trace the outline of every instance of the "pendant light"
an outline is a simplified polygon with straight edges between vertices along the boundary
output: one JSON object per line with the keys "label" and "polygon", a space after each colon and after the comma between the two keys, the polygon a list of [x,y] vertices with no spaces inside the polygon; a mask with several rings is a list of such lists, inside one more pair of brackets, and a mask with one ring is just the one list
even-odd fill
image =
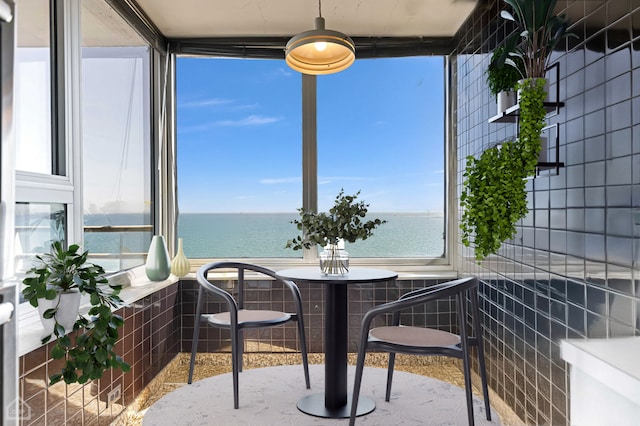
{"label": "pendant light", "polygon": [[287,64],[293,69],[302,73],[316,75],[336,73],[349,67],[355,61],[355,45],[351,38],[340,32],[325,29],[325,22],[321,14],[321,0],[319,0],[319,17],[315,18],[315,29],[301,33],[291,38],[285,47],[285,56]]}

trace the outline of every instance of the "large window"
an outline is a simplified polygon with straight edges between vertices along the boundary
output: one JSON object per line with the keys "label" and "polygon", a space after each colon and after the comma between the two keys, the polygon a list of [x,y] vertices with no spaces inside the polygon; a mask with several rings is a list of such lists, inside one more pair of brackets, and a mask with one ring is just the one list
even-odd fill
{"label": "large window", "polygon": [[347,71],[320,77],[317,82],[318,182],[318,210],[327,211],[342,187],[349,195],[361,191],[360,198],[370,204],[370,216],[388,220],[369,239],[345,246],[352,257],[388,257],[401,258],[438,257],[444,255],[444,62],[442,57],[403,57],[356,61]]}
{"label": "large window", "polygon": [[14,70],[15,100],[14,126],[17,143],[16,148],[16,169],[22,171],[51,174],[53,165],[52,152],[52,116],[51,112],[52,94],[51,77],[50,4],[50,0],[21,0],[19,4],[16,25],[15,71]]}
{"label": "large window", "polygon": [[370,239],[350,245],[347,249],[353,257],[402,258],[436,258],[444,255],[445,219],[444,61],[442,57],[407,57],[356,61],[352,68],[337,74],[317,77],[316,94],[302,90],[301,75],[288,69],[283,61],[197,58],[179,58],[177,64],[178,201],[180,210],[178,233],[184,240],[186,255],[193,258],[300,257],[302,253],[284,249],[284,243],[298,233],[290,221],[297,216],[296,209],[302,206],[302,178],[310,172],[302,169],[302,129],[312,124],[303,120],[301,93],[317,100],[317,197],[319,210],[326,212],[342,187],[348,195],[360,191],[360,198],[370,204],[370,215],[388,220]]}
{"label": "large window", "polygon": [[177,86],[178,200],[179,204],[178,235],[184,239],[185,254],[190,258],[301,257],[301,253],[283,248],[287,240],[296,234],[295,226],[290,223],[302,201],[301,162],[301,75],[291,71],[282,60],[256,60],[180,58],[177,63]]}
{"label": "large window", "polygon": [[153,230],[151,219],[150,50],[144,41],[102,0],[87,0],[82,2],[82,83],[81,92],[82,132],[84,244],[94,259],[110,272],[142,264]]}
{"label": "large window", "polygon": [[66,223],[67,217],[65,205],[61,204],[39,203],[17,203],[15,219],[16,237],[14,241],[15,247],[15,271],[25,271],[32,266],[36,254],[48,252],[53,241],[66,239]]}
{"label": "large window", "polygon": [[90,251],[91,260],[100,264],[109,272],[143,264],[150,238],[154,231],[152,185],[151,84],[152,72],[150,44],[103,0],[70,1],[26,0],[18,2],[16,17],[17,39],[15,73],[15,206],[13,210],[16,227],[14,239],[17,273],[24,272],[34,254],[47,251],[52,240],[64,240],[68,244],[79,244]]}

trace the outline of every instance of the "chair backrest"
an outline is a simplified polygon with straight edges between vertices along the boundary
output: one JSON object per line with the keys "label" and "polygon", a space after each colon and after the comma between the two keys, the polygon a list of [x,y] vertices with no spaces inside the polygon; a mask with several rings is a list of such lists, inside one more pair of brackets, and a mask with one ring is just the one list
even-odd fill
{"label": "chair backrest", "polygon": [[[259,273],[276,281],[286,286],[293,292],[299,296],[299,289],[293,282],[289,281],[283,280],[277,276],[276,272],[268,268],[258,265],[240,262],[224,261],[208,263],[202,266],[198,269],[196,277],[200,287],[199,299],[203,290],[226,301],[229,309],[230,310],[244,309],[245,277],[245,271],[250,271]],[[211,283],[208,279],[208,272],[215,270],[221,270],[223,269],[235,269],[237,272],[237,300],[227,291]]]}
{"label": "chair backrest", "polygon": [[397,300],[373,307],[365,315],[363,319],[363,326],[369,328],[373,318],[384,313],[393,313],[392,325],[399,325],[400,312],[418,305],[422,305],[430,301],[453,297],[461,301],[468,291],[475,308],[475,303],[473,298],[477,298],[477,293],[478,281],[476,277],[467,277],[442,283],[412,291],[403,295]]}

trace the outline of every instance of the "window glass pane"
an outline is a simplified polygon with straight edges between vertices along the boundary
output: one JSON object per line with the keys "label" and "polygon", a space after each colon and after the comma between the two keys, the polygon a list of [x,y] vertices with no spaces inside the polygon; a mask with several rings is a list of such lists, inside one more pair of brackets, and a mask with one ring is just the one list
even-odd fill
{"label": "window glass pane", "polygon": [[16,140],[16,170],[52,174],[51,121],[51,73],[50,50],[50,17],[49,0],[20,0],[16,15],[16,40],[14,80],[15,100],[14,125]]}
{"label": "window glass pane", "polygon": [[50,246],[53,241],[66,239],[66,212],[65,205],[61,204],[29,203],[16,203],[14,249],[16,262],[15,267],[16,273],[24,272],[32,266],[36,254],[46,253],[50,251]]}
{"label": "window glass pane", "polygon": [[189,258],[302,257],[302,252],[284,248],[286,241],[298,233],[290,221],[297,217],[296,209],[302,205],[301,164],[301,76],[287,67],[283,60],[246,60],[215,58],[177,58],[177,87],[178,201],[179,205],[178,234],[183,238],[185,254]]}
{"label": "window glass pane", "polygon": [[361,191],[359,198],[370,204],[368,218],[380,218],[389,221],[377,229],[370,239],[345,246],[352,257],[438,257],[444,254],[444,147],[444,61],[442,57],[407,57],[355,61],[353,66],[343,72],[319,77],[317,82],[318,136],[318,206],[320,211],[327,211],[342,187],[348,195]]}
{"label": "window glass pane", "polygon": [[120,270],[142,264],[153,232],[151,214],[150,62],[149,57],[150,48],[103,0],[82,1],[82,128],[83,164],[84,243],[94,261],[100,264],[108,271]]}

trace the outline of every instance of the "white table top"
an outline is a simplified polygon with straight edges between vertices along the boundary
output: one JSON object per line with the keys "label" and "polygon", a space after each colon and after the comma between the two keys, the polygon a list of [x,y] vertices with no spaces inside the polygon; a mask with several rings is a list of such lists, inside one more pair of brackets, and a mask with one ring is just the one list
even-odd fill
{"label": "white table top", "polygon": [[284,279],[299,282],[334,283],[338,284],[353,283],[368,283],[381,282],[394,280],[399,276],[396,272],[388,270],[372,268],[367,268],[351,267],[346,275],[323,275],[319,267],[306,267],[304,268],[285,269],[277,272],[277,275]]}

